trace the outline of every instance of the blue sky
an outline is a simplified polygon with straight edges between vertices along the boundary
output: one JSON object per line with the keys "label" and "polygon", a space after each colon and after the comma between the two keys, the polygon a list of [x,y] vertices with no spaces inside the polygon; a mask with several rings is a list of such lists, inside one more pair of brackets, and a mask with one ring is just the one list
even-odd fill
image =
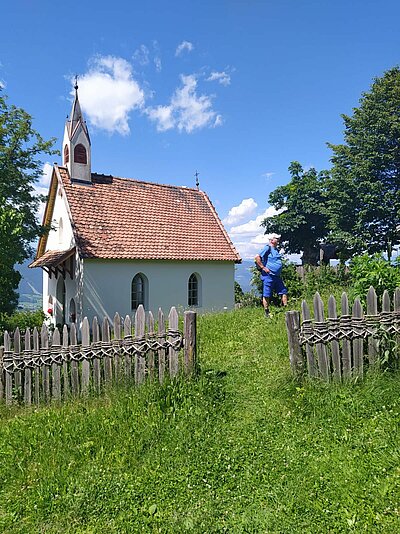
{"label": "blue sky", "polygon": [[[14,0],[2,5],[2,26],[0,34],[0,80],[11,103],[24,108],[34,117],[34,127],[46,138],[57,136],[60,149],[66,115],[71,111],[72,77],[79,75],[79,96],[89,126],[92,143],[92,171],[176,185],[195,186],[195,170],[200,173],[200,188],[207,192],[243,258],[253,257],[266,239],[259,223],[268,211],[268,193],[289,180],[287,168],[292,160],[299,160],[304,167],[328,168],[330,155],[326,142],[341,143],[343,128],[341,113],[349,114],[373,79],[400,62],[400,3],[394,0],[382,1],[249,0],[179,1],[83,1]],[[46,173],[40,187],[46,188]]]}

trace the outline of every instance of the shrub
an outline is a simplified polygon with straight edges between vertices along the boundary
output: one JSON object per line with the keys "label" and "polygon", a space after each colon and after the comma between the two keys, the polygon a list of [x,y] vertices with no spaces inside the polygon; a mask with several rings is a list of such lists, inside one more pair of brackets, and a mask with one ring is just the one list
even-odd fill
{"label": "shrub", "polygon": [[346,266],[339,264],[336,268],[328,265],[322,265],[318,267],[309,266],[305,266],[304,282],[305,288],[305,295],[310,296],[316,292],[325,293],[327,292],[334,293],[339,286],[342,290],[348,283],[349,275]]}
{"label": "shrub", "polygon": [[0,331],[8,330],[10,332],[14,331],[17,327],[22,331],[28,328],[33,329],[35,326],[40,329],[45,319],[45,314],[41,309],[36,311],[22,311],[16,312],[12,315],[2,314],[0,317]]}
{"label": "shrub", "polygon": [[240,285],[236,280],[234,283],[235,301],[235,303],[239,303],[243,297],[244,293]]}
{"label": "shrub", "polygon": [[377,254],[371,255],[365,254],[363,255],[354,257],[351,261],[350,266],[350,276],[353,296],[358,297],[365,305],[366,296],[370,286],[373,286],[377,294],[380,303],[385,289],[392,295],[397,287],[400,287],[400,265],[398,261],[393,265],[381,255]]}
{"label": "shrub", "polygon": [[261,305],[261,298],[260,294],[257,294],[253,289],[252,291],[244,293],[240,301],[240,307],[256,307]]}

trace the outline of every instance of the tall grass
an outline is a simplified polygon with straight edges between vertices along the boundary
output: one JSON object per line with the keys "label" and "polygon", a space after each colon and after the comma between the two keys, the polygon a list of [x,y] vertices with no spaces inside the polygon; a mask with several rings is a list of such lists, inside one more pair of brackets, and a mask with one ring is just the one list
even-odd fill
{"label": "tall grass", "polygon": [[293,381],[289,368],[283,314],[279,309],[270,320],[265,320],[261,309],[243,309],[233,312],[201,317],[199,322],[201,375],[197,380],[110,391],[106,397],[39,409],[3,408],[0,415],[0,531],[14,533],[76,533],[191,532],[208,533],[399,532],[400,466],[399,461],[400,383],[398,374],[370,375],[363,382],[344,385],[328,385],[316,382],[300,384]]}

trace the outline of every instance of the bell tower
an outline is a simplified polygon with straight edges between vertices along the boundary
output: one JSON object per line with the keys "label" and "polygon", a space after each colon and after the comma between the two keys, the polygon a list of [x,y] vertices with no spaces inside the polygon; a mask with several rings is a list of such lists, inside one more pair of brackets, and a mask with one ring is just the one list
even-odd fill
{"label": "bell tower", "polygon": [[63,156],[63,166],[67,167],[72,181],[91,184],[91,144],[87,127],[86,122],[84,121],[78,97],[78,85],[76,76],[74,88],[75,90],[75,95],[70,118],[67,117],[64,133],[62,154]]}

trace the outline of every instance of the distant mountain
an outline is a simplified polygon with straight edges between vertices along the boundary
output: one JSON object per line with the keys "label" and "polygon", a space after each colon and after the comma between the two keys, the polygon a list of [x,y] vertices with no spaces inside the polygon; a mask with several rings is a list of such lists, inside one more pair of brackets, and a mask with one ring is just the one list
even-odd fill
{"label": "distant mountain", "polygon": [[254,261],[247,260],[243,260],[242,263],[235,266],[235,280],[239,283],[241,287],[244,292],[249,292],[252,288],[250,282],[252,277],[252,273],[250,272],[250,268],[254,266]]}
{"label": "distant mountain", "polygon": [[28,266],[34,259],[29,259],[22,264],[15,267],[20,273],[22,277],[18,288],[19,298],[19,303],[18,307],[21,309],[27,309],[31,310],[40,309],[42,305],[42,270],[38,268],[33,269],[29,269]]}

